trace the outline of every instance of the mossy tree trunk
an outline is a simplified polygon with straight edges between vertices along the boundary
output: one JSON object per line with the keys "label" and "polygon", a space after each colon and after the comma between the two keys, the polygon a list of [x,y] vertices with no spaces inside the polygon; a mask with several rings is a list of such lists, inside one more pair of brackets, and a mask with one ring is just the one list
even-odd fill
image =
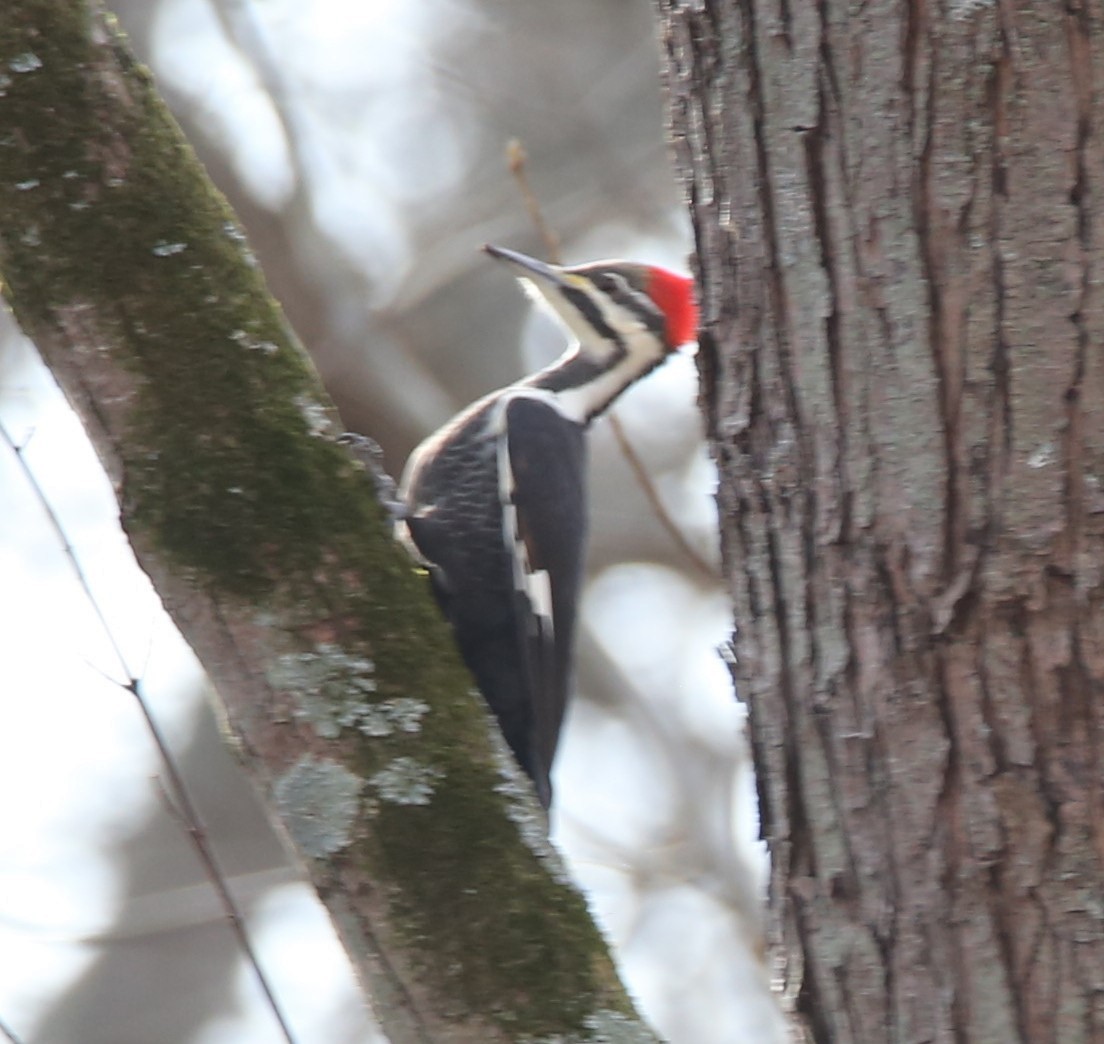
{"label": "mossy tree trunk", "polygon": [[739,689],[749,705],[764,832],[772,853],[772,939],[800,1031],[816,1042],[1104,1041],[1104,320],[1102,293],[1104,5],[960,2],[865,5],[662,0],[674,123],[701,261],[704,399],[720,474],[726,564],[736,608]]}
{"label": "mossy tree trunk", "polygon": [[6,0],[0,7],[0,270],[7,300],[73,402],[119,491],[122,520],[140,561],[218,688],[246,763],[294,836],[392,1040],[493,1041],[529,1036],[593,1039],[613,1024],[637,1026],[583,900],[521,834],[542,835],[534,804],[506,788],[488,741],[487,720],[421,579],[391,542],[366,478],[329,436],[327,398],[269,295],[234,221],[106,16],[96,4],[77,0]]}

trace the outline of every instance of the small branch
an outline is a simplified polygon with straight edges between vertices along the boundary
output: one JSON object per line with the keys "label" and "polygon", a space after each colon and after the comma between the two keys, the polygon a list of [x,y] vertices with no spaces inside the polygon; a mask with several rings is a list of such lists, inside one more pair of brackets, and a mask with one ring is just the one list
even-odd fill
{"label": "small branch", "polygon": [[162,759],[169,786],[161,788],[168,807],[191,840],[210,882],[221,902],[226,916],[242,950],[253,969],[262,991],[287,1044],[295,1044],[295,1040],[249,937],[243,915],[219,866],[196,807],[192,801],[166,739],[141,692],[139,679],[133,678],[124,688],[133,694]]}
{"label": "small branch", "polygon": [[523,145],[519,139],[514,138],[509,141],[506,148],[507,161],[509,169],[517,184],[531,221],[544,243],[548,259],[557,264],[562,264],[561,244],[558,236],[544,218],[543,211],[538,200],[529,183],[526,166],[528,157]]}
{"label": "small branch", "polygon": [[651,506],[658,520],[679,549],[695,568],[708,578],[716,579],[716,570],[692,548],[665,508],[661,501],[657,490],[629,439],[618,417],[611,413],[607,413],[611,428],[623,455],[628,463]]}
{"label": "small branch", "polygon": [[0,1020],[0,1034],[11,1044],[23,1044],[22,1040],[8,1025],[1,1017]]}
{"label": "small branch", "polygon": [[[690,545],[671,517],[662,502],[655,486],[631,443],[615,410],[611,408],[605,415],[620,449],[644,493],[656,517],[676,546],[692,565],[706,577],[716,578],[716,571]],[[561,244],[559,238],[545,220],[541,206],[530,185],[526,171],[527,153],[519,139],[510,139],[506,149],[507,162],[535,228],[544,243],[548,259],[553,263],[562,264]]]}
{"label": "small branch", "polygon": [[[171,811],[191,840],[207,876],[222,904],[226,916],[242,950],[251,966],[286,1043],[296,1043],[247,933],[243,917],[209,843],[198,812],[190,797],[182,775],[165,737],[142,693],[140,680],[131,673],[123,653],[59,519],[25,457],[26,442],[18,445],[0,421],[0,439],[10,448],[58,539],[81,589],[97,618],[128,681],[118,685],[133,695],[161,759],[168,785],[164,793]],[[18,1040],[0,1021],[0,1031],[17,1044]]]}

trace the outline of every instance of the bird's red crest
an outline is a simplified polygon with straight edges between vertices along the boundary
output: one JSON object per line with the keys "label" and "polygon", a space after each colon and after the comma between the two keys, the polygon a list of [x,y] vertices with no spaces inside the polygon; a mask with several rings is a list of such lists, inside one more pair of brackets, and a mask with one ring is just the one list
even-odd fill
{"label": "bird's red crest", "polygon": [[650,266],[647,293],[666,316],[668,341],[674,348],[695,339],[698,315],[694,294],[694,284],[692,279],[659,267]]}

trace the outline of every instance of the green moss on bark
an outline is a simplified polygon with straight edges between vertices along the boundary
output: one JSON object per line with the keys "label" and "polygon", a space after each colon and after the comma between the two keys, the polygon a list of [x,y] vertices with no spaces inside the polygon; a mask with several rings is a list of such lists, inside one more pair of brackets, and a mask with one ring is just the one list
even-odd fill
{"label": "green moss on bark", "polygon": [[[421,811],[383,810],[376,822],[373,864],[386,867],[386,877],[404,880],[404,890],[397,900],[403,930],[409,940],[427,933],[433,944],[421,949],[435,977],[475,1009],[503,1027],[510,1039],[541,1038],[572,1029],[584,1040],[586,1021],[608,999],[613,983],[604,944],[594,929],[581,896],[557,883],[533,854],[517,844],[517,833],[510,821],[487,816],[478,793],[486,793],[487,779],[450,780],[416,830],[411,825],[423,817]],[[461,850],[469,874],[459,890],[448,874]],[[554,934],[546,930],[549,922],[558,925]]]}
{"label": "green moss on bark", "polygon": [[[16,316],[41,347],[69,393],[103,423],[120,478],[122,519],[134,538],[185,574],[204,597],[282,622],[272,639],[273,689],[316,686],[296,707],[328,749],[326,757],[366,782],[363,827],[332,865],[367,877],[390,904],[390,923],[434,990],[512,1037],[591,1037],[590,1021],[604,1010],[628,1010],[602,943],[577,892],[557,882],[517,834],[487,742],[484,716],[421,579],[388,537],[369,482],[323,431],[329,402],[266,287],[232,215],[109,21],[75,0],[6,0],[0,11],[0,275]],[[381,728],[380,717],[425,704],[414,728]],[[314,679],[294,681],[296,665]]]}
{"label": "green moss on bark", "polygon": [[182,565],[200,570],[226,590],[253,595],[290,570],[311,570],[327,547],[335,509],[353,510],[345,529],[377,524],[361,498],[350,501],[347,488],[354,478],[340,451],[322,440],[304,438],[318,394],[316,379],[249,258],[233,215],[207,182],[201,167],[167,115],[148,78],[124,60],[125,75],[108,59],[125,57],[124,50],[95,44],[83,4],[25,3],[4,19],[0,66],[8,69],[0,158],[0,205],[6,213],[2,263],[9,295],[18,315],[88,309],[95,317],[97,334],[110,341],[133,374],[139,394],[128,445],[126,522],[150,530],[157,544]]}

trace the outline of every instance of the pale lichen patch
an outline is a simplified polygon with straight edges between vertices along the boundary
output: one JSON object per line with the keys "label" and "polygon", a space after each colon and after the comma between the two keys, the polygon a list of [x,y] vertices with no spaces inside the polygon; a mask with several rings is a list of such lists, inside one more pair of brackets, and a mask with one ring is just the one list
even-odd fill
{"label": "pale lichen patch", "polygon": [[655,1044],[656,1036],[639,1018],[609,1009],[603,1009],[583,1019],[584,1033],[558,1034],[552,1036],[528,1037],[522,1038],[527,1044]]}
{"label": "pale lichen patch", "polygon": [[333,739],[344,728],[359,724],[369,704],[366,698],[376,691],[375,664],[370,658],[348,654],[336,644],[326,642],[317,644],[314,650],[283,654],[270,667],[267,673],[269,683],[276,689],[289,692],[297,702],[296,714],[311,724],[320,737]]}
{"label": "pale lichen patch", "polygon": [[321,858],[341,850],[351,843],[353,826],[357,819],[360,804],[359,795],[365,782],[336,761],[317,759],[310,755],[304,755],[275,783],[274,798],[284,824],[301,851],[313,858]]}
{"label": "pale lichen patch", "polygon": [[316,437],[324,435],[331,431],[332,425],[326,407],[321,403],[307,394],[300,394],[295,397],[294,402],[304,420],[311,435]]}
{"label": "pale lichen patch", "polygon": [[401,697],[377,703],[362,702],[350,705],[342,724],[354,726],[367,736],[384,737],[400,732],[411,734],[420,731],[422,718],[429,710],[429,704],[409,697]]}
{"label": "pale lichen patch", "polygon": [[393,804],[406,805],[428,805],[433,795],[435,785],[444,775],[441,771],[409,757],[397,757],[372,776],[368,781],[377,789],[380,800]]}
{"label": "pale lichen patch", "polygon": [[575,887],[559,853],[548,839],[549,825],[547,815],[537,801],[532,782],[519,767],[498,729],[488,730],[499,778],[494,786],[495,792],[505,798],[505,810],[508,817],[516,826],[523,843],[542,862],[549,873],[559,884]]}
{"label": "pale lichen patch", "polygon": [[43,67],[43,61],[33,52],[27,51],[13,57],[8,63],[8,67],[13,73],[21,74],[33,72]]}

